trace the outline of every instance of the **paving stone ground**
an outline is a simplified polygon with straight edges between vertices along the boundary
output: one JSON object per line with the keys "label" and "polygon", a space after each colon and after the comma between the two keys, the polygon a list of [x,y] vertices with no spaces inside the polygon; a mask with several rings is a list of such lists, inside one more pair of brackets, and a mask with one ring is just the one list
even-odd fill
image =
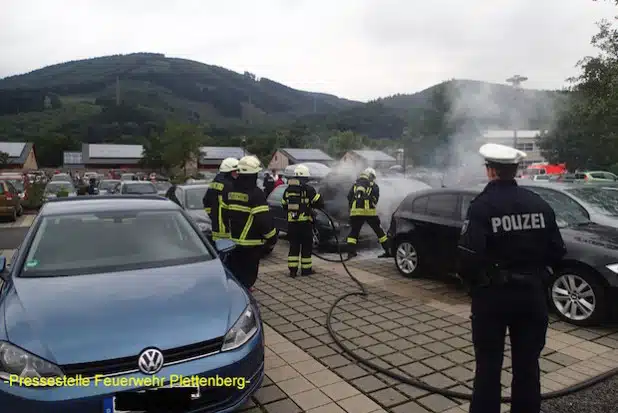
{"label": "paving stone ground", "polygon": [[[265,325],[266,347],[266,376],[263,386],[240,411],[244,413],[379,413],[466,413],[469,405],[466,401],[431,394],[392,379],[356,363],[334,344],[326,329],[326,314],[338,295],[358,289],[356,285],[344,272],[341,265],[314,259],[315,275],[292,279],[287,276],[286,259],[287,245],[283,240],[270,257],[263,261],[255,293]],[[354,259],[349,265],[354,273],[367,287],[370,293],[369,297],[352,297],[344,301],[334,313],[334,329],[341,338],[360,355],[401,374],[416,377],[431,385],[470,393],[474,367],[467,296],[448,280],[422,279],[405,279],[398,274],[391,259]],[[564,323],[552,317],[545,350],[541,360],[543,392],[557,390],[618,367],[618,327],[611,327],[583,329]],[[508,395],[511,372],[510,353],[507,345],[502,381],[504,395]],[[0,254],[11,257],[14,250],[2,250]],[[503,412],[508,412],[508,406],[504,405]]]}
{"label": "paving stone ground", "polygon": [[32,223],[36,215],[29,214],[25,214],[17,218],[16,222],[10,222],[5,219],[0,219],[0,229],[5,228],[25,227],[29,227]]}
{"label": "paving stone ground", "polygon": [[[340,412],[361,413],[379,412],[460,413],[467,412],[468,402],[429,393],[399,382],[356,363],[334,344],[325,327],[327,311],[337,296],[358,288],[343,272],[341,265],[315,260],[316,275],[292,279],[287,276],[285,241],[263,262],[255,296],[260,304],[263,318],[268,327],[266,334],[268,346],[266,372],[270,383],[258,392],[249,411],[258,412]],[[474,371],[474,360],[470,328],[468,298],[451,281],[428,279],[405,279],[397,273],[392,260],[363,259],[350,262],[350,267],[369,289],[370,297],[352,297],[344,301],[334,313],[334,329],[343,340],[359,354],[380,365],[402,374],[419,378],[428,384],[447,389],[470,392]],[[543,392],[560,389],[618,366],[618,328],[612,327],[583,329],[562,322],[552,317],[546,346],[541,361]],[[511,367],[509,349],[507,344],[502,382],[504,395],[510,394]],[[307,373],[296,367],[300,361],[322,370]],[[338,379],[340,384],[310,381],[317,376],[328,376],[328,381]],[[509,411],[505,404],[502,411]]]}

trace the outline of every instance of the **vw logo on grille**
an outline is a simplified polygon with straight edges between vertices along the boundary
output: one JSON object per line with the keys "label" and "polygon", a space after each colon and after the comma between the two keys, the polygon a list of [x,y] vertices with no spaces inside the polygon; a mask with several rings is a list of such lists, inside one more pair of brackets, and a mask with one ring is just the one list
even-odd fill
{"label": "vw logo on grille", "polygon": [[163,366],[164,362],[163,355],[161,351],[155,348],[150,348],[143,351],[140,355],[138,361],[138,368],[142,373],[150,375],[155,374],[161,370]]}

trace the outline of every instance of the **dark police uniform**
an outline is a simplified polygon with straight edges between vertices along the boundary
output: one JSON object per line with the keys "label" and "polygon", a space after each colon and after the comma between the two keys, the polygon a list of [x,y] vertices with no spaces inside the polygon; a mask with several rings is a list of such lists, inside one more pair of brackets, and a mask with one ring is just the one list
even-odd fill
{"label": "dark police uniform", "polygon": [[203,204],[205,211],[210,217],[212,228],[212,237],[216,242],[216,240],[230,237],[229,231],[226,227],[223,217],[223,211],[225,207],[225,203],[223,201],[223,194],[225,189],[231,189],[234,179],[230,173],[225,173],[219,172],[210,184],[203,198]]}
{"label": "dark police uniform", "polygon": [[257,280],[260,259],[264,256],[264,246],[273,246],[277,241],[277,232],[274,226],[272,214],[269,209],[264,192],[256,186],[256,175],[240,175],[228,189],[224,187],[223,200],[225,207],[223,211],[223,218],[230,233],[230,239],[236,243],[236,248],[232,251],[230,259],[230,269],[243,285],[247,288],[251,288]]}
{"label": "dark police uniform", "polygon": [[309,275],[313,273],[312,266],[313,226],[313,208],[323,208],[323,201],[320,196],[313,187],[303,182],[298,178],[292,178],[288,180],[288,186],[285,190],[281,202],[283,207],[287,214],[288,228],[289,251],[288,258],[288,266],[291,276],[296,276],[298,271],[300,254],[300,259],[301,275]]}
{"label": "dark police uniform", "polygon": [[472,330],[476,359],[476,372],[470,413],[499,413],[500,407],[501,387],[500,383],[506,332],[508,327],[511,346],[513,375],[511,413],[539,413],[541,404],[539,358],[544,345],[548,324],[548,313],[544,283],[550,275],[550,267],[556,265],[567,251],[555,220],[555,214],[551,207],[538,195],[517,185],[515,180],[496,180],[490,182],[482,192],[471,203],[461,233],[459,245],[459,276],[469,285],[472,299]]}
{"label": "dark police uniform", "polygon": [[376,234],[379,242],[385,252],[383,256],[388,256],[390,252],[388,246],[388,237],[382,228],[376,209],[379,199],[379,186],[372,181],[369,176],[363,173],[352,187],[347,195],[350,209],[350,232],[346,240],[348,247],[348,255],[352,257],[357,255],[356,251],[356,247],[361,229],[364,223],[368,224]]}

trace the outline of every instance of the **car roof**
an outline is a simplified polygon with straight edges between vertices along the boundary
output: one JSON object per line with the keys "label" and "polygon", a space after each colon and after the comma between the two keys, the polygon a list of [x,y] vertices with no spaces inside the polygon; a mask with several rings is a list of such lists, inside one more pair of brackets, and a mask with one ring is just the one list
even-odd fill
{"label": "car roof", "polygon": [[90,213],[116,211],[115,212],[140,210],[139,211],[179,210],[181,208],[173,202],[163,197],[155,196],[133,196],[117,195],[107,196],[96,195],[92,196],[83,196],[67,198],[63,198],[46,202],[39,212],[40,216],[48,216],[78,213]]}
{"label": "car roof", "polygon": [[149,184],[153,184],[149,181],[136,181],[130,180],[132,181],[120,181],[124,184],[130,184],[128,185],[137,184],[142,184],[146,183]]}
{"label": "car roof", "polygon": [[184,184],[182,185],[177,185],[178,188],[185,189],[196,189],[194,188],[200,189],[209,188],[209,184]]}

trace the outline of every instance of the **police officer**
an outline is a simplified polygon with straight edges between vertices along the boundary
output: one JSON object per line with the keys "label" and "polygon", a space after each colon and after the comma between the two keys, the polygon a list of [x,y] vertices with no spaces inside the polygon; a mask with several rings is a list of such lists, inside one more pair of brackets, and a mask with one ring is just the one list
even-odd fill
{"label": "police officer", "polygon": [[288,179],[288,186],[285,190],[281,202],[283,207],[287,214],[288,228],[289,251],[288,258],[288,267],[290,272],[290,276],[295,277],[298,272],[300,254],[300,261],[301,275],[309,275],[313,273],[312,266],[313,228],[313,208],[323,208],[323,201],[320,195],[312,186],[307,184],[310,173],[309,169],[305,165],[299,164],[294,170],[294,178]]}
{"label": "police officer", "polygon": [[238,165],[239,161],[235,158],[229,157],[222,161],[219,168],[219,172],[210,184],[203,198],[203,204],[205,211],[210,217],[212,228],[212,237],[213,241],[224,238],[229,238],[229,232],[223,220],[223,209],[225,206],[222,197],[225,187],[230,187],[238,175]]}
{"label": "police officer", "polygon": [[541,404],[539,358],[544,345],[548,324],[548,312],[544,284],[552,273],[552,269],[567,252],[557,225],[554,211],[540,196],[517,185],[515,178],[520,161],[527,155],[523,152],[504,145],[485,144],[479,151],[486,161],[486,172],[490,181],[482,192],[471,202],[461,233],[459,245],[459,276],[469,286],[472,299],[472,332],[476,358],[476,373],[470,413],[499,413],[501,390],[500,382],[506,331],[508,327],[511,347],[513,376],[511,413],[539,413]]}
{"label": "police officer", "polygon": [[350,212],[350,232],[347,238],[348,252],[348,259],[357,256],[356,247],[359,235],[362,227],[365,222],[370,226],[377,235],[379,243],[383,247],[384,253],[379,258],[390,257],[388,237],[381,227],[380,220],[377,214],[376,208],[379,200],[379,186],[375,183],[376,175],[374,168],[366,168],[360,175],[358,179],[349,192],[347,197],[349,202]]}
{"label": "police officer", "polygon": [[225,204],[223,211],[223,217],[229,231],[231,240],[236,243],[236,247],[232,252],[230,258],[230,269],[233,273],[244,286],[251,290],[257,279],[260,260],[264,254],[264,249],[273,247],[277,241],[277,232],[274,226],[273,217],[270,211],[263,191],[257,187],[257,175],[261,168],[260,160],[254,156],[245,156],[238,161],[238,176],[228,188],[224,188],[222,200]]}

